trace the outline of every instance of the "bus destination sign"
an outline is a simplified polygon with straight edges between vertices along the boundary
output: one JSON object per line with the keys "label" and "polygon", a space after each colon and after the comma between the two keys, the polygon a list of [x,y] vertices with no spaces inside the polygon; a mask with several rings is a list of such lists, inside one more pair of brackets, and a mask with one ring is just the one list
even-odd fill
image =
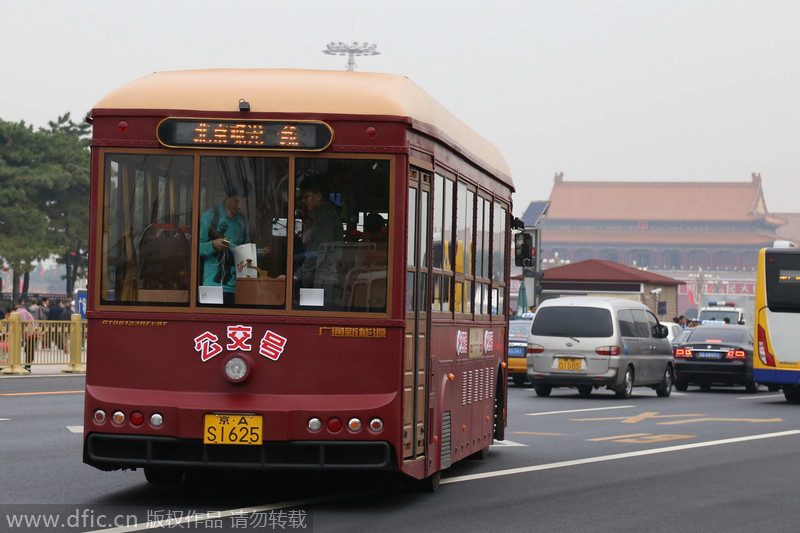
{"label": "bus destination sign", "polygon": [[332,142],[333,132],[327,124],[320,122],[257,120],[223,120],[168,118],[159,123],[157,132],[159,141],[165,146],[183,148],[193,147],[240,149],[290,150],[320,151],[324,149]]}

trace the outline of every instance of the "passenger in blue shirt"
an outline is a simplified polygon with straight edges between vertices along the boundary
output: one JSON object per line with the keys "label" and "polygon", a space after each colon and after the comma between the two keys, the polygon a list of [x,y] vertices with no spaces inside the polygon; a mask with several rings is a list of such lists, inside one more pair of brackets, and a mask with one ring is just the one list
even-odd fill
{"label": "passenger in blue shirt", "polygon": [[235,264],[232,250],[236,246],[250,242],[250,236],[247,220],[242,213],[242,199],[240,193],[232,187],[226,191],[226,196],[221,204],[204,212],[200,221],[200,252],[203,270],[202,285],[221,285],[223,289],[223,304],[230,305],[235,304],[235,293],[236,275]]}

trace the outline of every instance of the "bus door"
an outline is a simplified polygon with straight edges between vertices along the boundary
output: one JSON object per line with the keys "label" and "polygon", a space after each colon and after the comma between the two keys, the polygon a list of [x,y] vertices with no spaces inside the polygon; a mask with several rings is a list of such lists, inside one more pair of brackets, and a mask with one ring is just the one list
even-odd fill
{"label": "bus door", "polygon": [[429,272],[429,217],[430,175],[416,170],[411,170],[409,177],[406,291],[406,317],[403,394],[403,460],[414,460],[426,454],[425,446],[426,438],[427,382],[429,332],[428,315],[429,300],[428,296]]}

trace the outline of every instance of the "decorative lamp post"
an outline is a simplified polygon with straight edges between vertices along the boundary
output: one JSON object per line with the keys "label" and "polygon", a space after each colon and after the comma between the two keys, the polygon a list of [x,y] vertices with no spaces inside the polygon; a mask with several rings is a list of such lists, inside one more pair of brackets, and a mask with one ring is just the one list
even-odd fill
{"label": "decorative lamp post", "polygon": [[330,55],[349,55],[346,71],[354,71],[356,66],[355,61],[355,56],[379,55],[381,53],[376,50],[377,44],[361,43],[355,42],[348,44],[340,41],[328,43],[323,53]]}

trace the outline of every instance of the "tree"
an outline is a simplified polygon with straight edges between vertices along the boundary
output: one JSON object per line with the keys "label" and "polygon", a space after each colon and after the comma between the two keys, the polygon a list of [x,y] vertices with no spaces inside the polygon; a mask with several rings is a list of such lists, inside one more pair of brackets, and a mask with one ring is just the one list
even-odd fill
{"label": "tree", "polygon": [[51,222],[51,229],[57,232],[60,236],[57,262],[66,265],[66,295],[73,295],[76,280],[86,274],[88,267],[89,210],[90,192],[90,154],[89,149],[90,125],[84,122],[77,124],[70,119],[70,113],[58,117],[58,122],[49,122],[50,132],[61,144],[58,148],[58,154],[62,157],[65,172],[61,186],[56,189],[53,202],[48,205],[48,216]]}
{"label": "tree", "polygon": [[13,123],[0,120],[0,255],[13,270],[12,294],[15,301],[19,296],[19,278],[32,271],[36,262],[51,256],[69,257],[72,269],[67,272],[67,294],[71,294],[77,274],[87,266],[88,238],[89,170],[88,125],[74,124],[68,113],[49,123],[50,129],[40,128],[37,132],[23,122]]}

